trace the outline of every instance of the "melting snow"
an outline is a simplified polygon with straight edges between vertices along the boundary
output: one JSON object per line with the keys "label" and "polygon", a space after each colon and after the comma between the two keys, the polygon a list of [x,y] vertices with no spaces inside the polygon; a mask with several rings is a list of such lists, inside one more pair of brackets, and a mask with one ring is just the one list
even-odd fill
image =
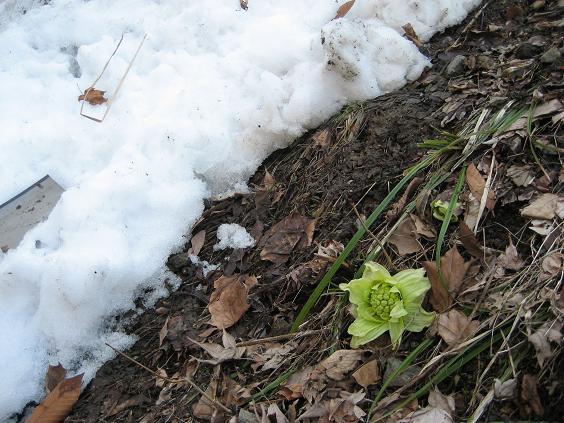
{"label": "melting snow", "polygon": [[[347,102],[375,97],[417,78],[429,62],[402,34],[401,26],[410,22],[422,39],[463,19],[479,0],[358,0],[346,18],[331,22],[339,3],[327,0],[250,0],[248,12],[240,9],[238,0],[88,0],[17,1],[0,0],[0,204],[48,173],[67,190],[47,221],[31,230],[16,249],[0,255],[0,421],[20,410],[29,401],[41,398],[43,375],[48,363],[61,363],[74,372],[85,372],[87,382],[99,366],[113,355],[103,342],[125,349],[135,341],[113,323],[113,316],[135,307],[134,299],[149,292],[152,299],[168,294],[163,285],[166,257],[186,241],[183,236],[203,211],[203,199],[234,189],[245,181],[267,155],[328,118]],[[95,80],[124,32],[124,42],[96,88],[112,92],[144,34],[149,35],[106,120],[101,124],[80,117],[77,96]]]}

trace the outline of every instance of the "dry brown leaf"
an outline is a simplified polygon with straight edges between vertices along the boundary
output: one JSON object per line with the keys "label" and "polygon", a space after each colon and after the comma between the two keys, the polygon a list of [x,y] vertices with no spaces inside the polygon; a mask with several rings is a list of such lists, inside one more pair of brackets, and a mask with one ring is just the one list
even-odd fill
{"label": "dry brown leaf", "polygon": [[494,392],[495,398],[500,399],[509,399],[514,398],[517,390],[517,378],[512,378],[503,382],[498,379],[494,379]]}
{"label": "dry brown leaf", "polygon": [[436,386],[433,390],[429,392],[428,400],[429,406],[441,409],[447,412],[451,417],[455,411],[455,401],[453,395],[446,396],[439,391]]}
{"label": "dry brown leaf", "polygon": [[162,327],[159,332],[159,348],[162,346],[163,342],[166,337],[168,333],[168,325],[169,317],[167,317]]}
{"label": "dry brown leaf", "polygon": [[521,399],[527,403],[531,408],[535,415],[540,416],[544,415],[544,409],[540,400],[538,392],[538,380],[536,376],[528,374],[525,374],[523,377],[521,387]]}
{"label": "dry brown leaf", "polygon": [[266,232],[261,240],[260,245],[262,248],[260,255],[261,259],[270,261],[276,264],[281,264],[287,261],[291,252],[295,249],[299,249],[307,247],[311,245],[316,221],[302,216],[298,213],[294,212],[276,224]]}
{"label": "dry brown leaf", "polygon": [[199,232],[192,236],[191,241],[191,247],[188,251],[188,255],[191,255],[198,256],[205,242],[205,239],[206,231],[204,230],[199,231]]}
{"label": "dry brown leaf", "polygon": [[236,347],[235,339],[231,335],[224,331],[222,338],[223,346],[215,343],[201,343],[193,339],[188,337],[189,340],[203,349],[214,359],[212,360],[202,360],[200,361],[216,365],[226,361],[235,360],[242,358],[246,350],[246,347]]}
{"label": "dry brown leaf", "polygon": [[[483,194],[486,182],[477,169],[474,164],[470,164],[467,169],[466,176],[466,182],[472,193],[477,201],[480,202]],[[495,194],[492,188],[487,192],[487,197],[485,205],[490,210],[494,209],[495,203]]]}
{"label": "dry brown leaf", "polygon": [[436,237],[436,232],[434,227],[423,221],[420,217],[415,214],[411,214],[410,217],[412,218],[415,225],[416,231],[417,234],[428,240],[434,240]]}
{"label": "dry brown leaf", "polygon": [[105,91],[101,91],[91,87],[85,90],[83,95],[82,93],[78,98],[78,101],[85,101],[92,105],[99,105],[107,102],[107,99],[104,97]]}
{"label": "dry brown leaf", "polygon": [[534,199],[529,205],[524,208],[520,212],[522,216],[529,217],[535,219],[553,219],[557,211],[559,196],[555,194],[549,193],[545,193]]}
{"label": "dry brown leaf", "polygon": [[83,374],[81,374],[71,378],[63,380],[56,386],[34,410],[32,414],[26,423],[57,423],[61,422],[67,417],[80,395],[80,390]]}
{"label": "dry brown leaf", "polygon": [[56,366],[49,365],[46,373],[45,380],[45,387],[46,393],[50,393],[59,383],[65,379],[67,371],[60,363]]}
{"label": "dry brown leaf", "polygon": [[[267,412],[265,413],[267,418],[263,420],[266,423],[270,423],[271,419],[269,418],[274,418],[275,422],[278,423],[289,423],[288,419],[283,413],[280,409],[277,404],[273,403],[271,403],[268,408]],[[263,417],[264,419],[264,414]]]}
{"label": "dry brown leaf", "polygon": [[516,271],[521,269],[525,263],[519,257],[518,251],[514,245],[511,242],[506,248],[505,253],[501,254],[500,259],[502,266],[506,269],[512,270]]}
{"label": "dry brown leaf", "polygon": [[362,350],[338,350],[322,361],[316,368],[320,370],[323,369],[328,377],[333,380],[339,381],[344,379],[346,375],[356,368],[358,362],[362,360]]}
{"label": "dry brown leaf", "polygon": [[513,165],[507,169],[507,176],[512,180],[515,185],[525,187],[529,185],[533,182],[535,178],[530,166],[522,165]]}
{"label": "dry brown leaf", "polygon": [[324,149],[331,144],[331,132],[329,128],[326,128],[319,130],[311,137],[314,142],[315,147],[322,149]]}
{"label": "dry brown leaf", "polygon": [[435,262],[425,261],[422,264],[426,271],[427,277],[430,281],[431,289],[430,302],[434,310],[441,312],[449,308],[452,304],[452,298],[449,293],[446,284],[441,279]]}
{"label": "dry brown leaf", "polygon": [[455,298],[459,291],[466,273],[466,268],[464,260],[457,250],[456,246],[447,251],[441,259],[441,270],[449,291],[452,298]]}
{"label": "dry brown leaf", "polygon": [[461,221],[459,225],[460,236],[460,240],[467,252],[473,256],[481,260],[484,258],[484,252],[482,246],[472,231],[465,222]]}
{"label": "dry brown leaf", "polygon": [[397,423],[455,423],[451,415],[441,408],[429,406],[411,413],[403,419],[397,420]]}
{"label": "dry brown leaf", "polygon": [[339,7],[335,16],[333,19],[338,19],[344,17],[350,10],[353,6],[355,2],[355,0],[350,0],[343,4]]}
{"label": "dry brown leaf", "polygon": [[477,332],[480,323],[477,321],[471,320],[463,313],[457,310],[453,309],[445,313],[439,315],[437,319],[437,332],[446,343],[450,346],[454,346],[459,344],[472,336]]}
{"label": "dry brown leaf", "polygon": [[400,256],[417,252],[422,250],[422,247],[417,240],[416,226],[411,218],[407,217],[392,234],[388,241],[396,247]]}
{"label": "dry brown leaf", "polygon": [[553,277],[559,273],[564,269],[564,254],[555,251],[544,257],[541,264],[542,272],[539,276],[539,280],[543,281],[547,280]]}
{"label": "dry brown leaf", "polygon": [[542,368],[546,360],[550,359],[555,354],[550,344],[552,341],[558,345],[562,343],[562,322],[554,322],[552,325],[547,322],[542,325],[534,332],[528,334],[528,340],[533,344],[536,353],[536,357],[540,367]]}
{"label": "dry brown leaf", "polygon": [[422,263],[426,271],[431,285],[431,292],[430,301],[435,311],[442,312],[449,308],[460,289],[466,273],[467,267],[462,257],[458,252],[457,248],[453,246],[441,259],[441,266],[442,278],[438,271],[436,263],[427,261]]}
{"label": "dry brown leaf", "polygon": [[352,375],[357,383],[365,388],[365,389],[369,386],[377,383],[380,379],[380,373],[378,364],[378,360],[372,360],[359,367]]}
{"label": "dry brown leaf", "polygon": [[229,277],[223,276],[214,281],[214,290],[211,295],[210,302],[208,307],[211,315],[211,321],[212,325],[220,329],[224,329],[229,327],[236,323],[248,309],[250,306],[247,300],[249,290],[259,282],[255,277],[243,274]]}
{"label": "dry brown leaf", "polygon": [[404,31],[404,35],[418,47],[422,47],[422,43],[415,31],[413,27],[410,23],[408,23],[404,25],[403,24],[402,28]]}

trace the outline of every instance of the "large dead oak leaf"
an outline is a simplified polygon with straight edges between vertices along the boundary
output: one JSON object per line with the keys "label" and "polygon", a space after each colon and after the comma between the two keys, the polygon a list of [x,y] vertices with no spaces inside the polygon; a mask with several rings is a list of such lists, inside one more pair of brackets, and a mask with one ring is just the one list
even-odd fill
{"label": "large dead oak leaf", "polygon": [[258,283],[255,277],[247,275],[235,275],[230,277],[222,276],[214,282],[214,289],[210,298],[209,309],[211,316],[211,321],[212,325],[220,329],[224,329],[229,327],[236,323],[249,308],[249,304],[247,300],[250,289]]}

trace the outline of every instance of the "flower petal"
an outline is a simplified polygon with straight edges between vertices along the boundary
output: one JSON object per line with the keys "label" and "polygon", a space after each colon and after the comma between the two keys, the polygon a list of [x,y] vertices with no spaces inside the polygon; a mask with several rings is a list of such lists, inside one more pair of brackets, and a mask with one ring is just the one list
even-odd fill
{"label": "flower petal", "polygon": [[433,323],[435,317],[435,313],[426,311],[420,307],[417,313],[412,313],[407,316],[403,318],[405,325],[405,329],[412,332],[419,332]]}
{"label": "flower petal", "polygon": [[413,269],[409,270],[406,270],[399,272],[393,277],[395,286],[400,290],[405,308],[409,311],[415,306],[419,307],[425,294],[430,288],[430,283],[427,277],[424,276],[424,269]]}
{"label": "flower petal", "polygon": [[398,301],[394,306],[390,312],[390,317],[392,320],[396,320],[408,314],[407,310],[404,307],[402,302]]}
{"label": "flower petal", "polygon": [[[382,322],[378,325],[372,324],[372,329],[363,335],[361,336],[353,336],[350,344],[352,348],[356,348],[361,345],[365,344],[379,337],[389,329],[389,324],[386,322]],[[350,326],[349,328],[349,334],[350,332]]]}
{"label": "flower petal", "polygon": [[369,304],[365,303],[362,303],[357,306],[355,311],[356,315],[355,317],[359,317],[365,320],[371,321],[374,322],[380,322],[383,320],[378,317],[377,317],[372,308]]}
{"label": "flower petal", "polygon": [[359,305],[363,303],[367,303],[369,298],[370,290],[374,284],[373,280],[362,278],[358,279],[355,279],[346,284],[340,284],[339,287],[342,290],[349,292],[349,301],[353,304]]}
{"label": "flower petal", "polygon": [[392,344],[394,347],[398,345],[401,340],[402,335],[404,331],[404,326],[403,319],[398,320],[400,321],[394,322],[390,321],[389,324],[389,328],[390,336]]}
{"label": "flower petal", "polygon": [[348,333],[354,336],[363,336],[367,334],[374,329],[379,327],[387,322],[380,320],[368,320],[360,317],[355,319],[353,323],[348,327]]}
{"label": "flower petal", "polygon": [[365,268],[364,269],[362,278],[367,278],[373,281],[381,282],[392,277],[385,267],[375,262],[370,261],[364,264]]}

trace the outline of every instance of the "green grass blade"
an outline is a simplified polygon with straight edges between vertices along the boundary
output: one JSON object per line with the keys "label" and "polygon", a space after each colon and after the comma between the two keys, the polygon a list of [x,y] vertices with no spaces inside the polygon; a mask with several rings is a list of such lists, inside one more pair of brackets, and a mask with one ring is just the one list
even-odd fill
{"label": "green grass blade", "polygon": [[465,178],[466,170],[466,166],[464,166],[459,174],[453,193],[450,200],[448,208],[443,221],[438,235],[436,247],[435,252],[437,267],[440,271],[440,263],[442,246],[444,242],[445,237],[448,227],[451,222],[452,215],[458,201],[458,198],[462,188]]}
{"label": "green grass blade", "polygon": [[414,359],[420,354],[424,351],[434,342],[434,338],[427,338],[412,351],[402,362],[398,367],[388,378],[382,385],[380,389],[372,402],[371,406],[368,413],[367,420],[369,422],[371,415],[379,401],[382,397],[389,384],[398,376],[409,367]]}

